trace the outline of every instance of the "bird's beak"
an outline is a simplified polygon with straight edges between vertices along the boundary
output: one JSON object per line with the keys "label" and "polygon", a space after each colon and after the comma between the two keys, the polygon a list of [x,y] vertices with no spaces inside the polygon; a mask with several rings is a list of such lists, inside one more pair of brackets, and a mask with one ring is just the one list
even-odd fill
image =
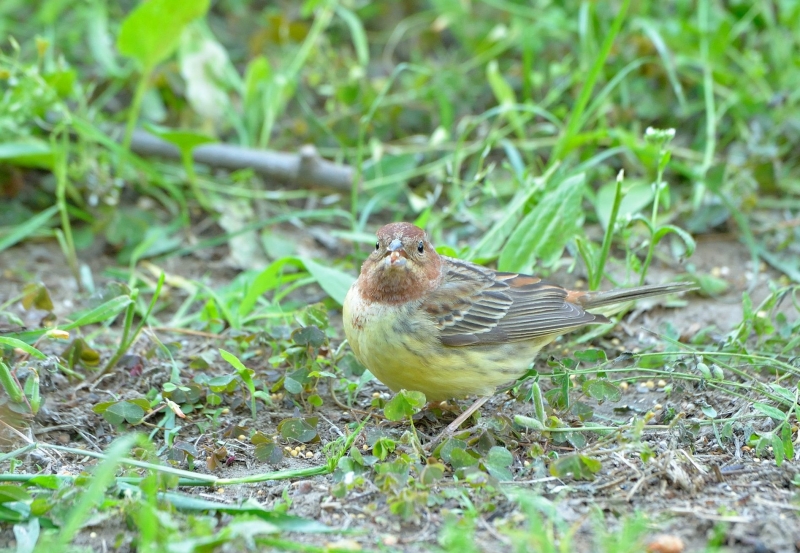
{"label": "bird's beak", "polygon": [[387,248],[388,255],[385,257],[387,266],[393,268],[400,268],[405,266],[407,262],[407,257],[402,245],[402,242],[398,239],[396,239],[391,242]]}

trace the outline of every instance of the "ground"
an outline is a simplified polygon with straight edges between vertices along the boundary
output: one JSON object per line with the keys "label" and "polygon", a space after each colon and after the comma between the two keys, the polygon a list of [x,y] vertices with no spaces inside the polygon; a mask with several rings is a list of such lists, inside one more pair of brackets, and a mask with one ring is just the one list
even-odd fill
{"label": "ground", "polygon": [[[476,548],[487,552],[516,543],[514,529],[533,522],[528,507],[542,497],[552,501],[556,509],[550,521],[559,535],[572,535],[573,551],[597,551],[597,536],[606,530],[619,533],[643,516],[649,528],[638,539],[652,542],[651,551],[669,551],[669,539],[681,538],[689,551],[700,551],[711,541],[730,551],[796,551],[800,546],[800,525],[797,493],[798,465],[793,461],[777,466],[771,453],[758,457],[754,448],[745,445],[750,432],[771,431],[771,418],[747,418],[756,396],[746,391],[736,398],[698,380],[656,378],[633,371],[619,401],[600,405],[585,396],[576,396],[595,408],[591,423],[622,425],[651,411],[649,423],[637,431],[630,427],[605,437],[589,434],[581,453],[602,461],[591,481],[552,476],[547,468],[548,452],[566,455],[575,451],[574,445],[519,428],[509,430],[514,414],[531,415],[531,405],[500,393],[482,408],[481,419],[457,437],[501,443],[513,454],[509,479],[493,479],[488,486],[474,481],[465,488],[455,482],[450,464],[439,484],[417,498],[416,511],[405,517],[391,512],[390,505],[400,492],[392,488],[381,489],[371,478],[341,494],[336,491],[335,474],[232,486],[182,488],[188,493],[236,505],[250,497],[269,508],[287,509],[290,514],[318,521],[345,533],[293,536],[298,542],[344,549],[426,551],[438,543],[450,544],[446,528],[458,528],[458,519],[474,530]],[[178,438],[202,451],[213,451],[224,445],[231,461],[212,470],[217,477],[236,478],[278,470],[320,466],[326,461],[321,447],[352,430],[352,424],[372,415],[353,445],[368,455],[370,434],[377,432],[395,439],[399,451],[414,452],[404,441],[410,424],[386,421],[371,405],[375,398],[390,398],[388,391],[374,379],[361,389],[351,409],[341,408],[326,395],[330,381],[319,384],[324,403],[317,410],[285,394],[274,395],[272,406],[261,405],[256,419],[251,421],[246,403],[233,404],[211,425],[203,413],[190,414]],[[212,361],[201,370],[210,376],[227,374],[231,368],[218,357],[217,348],[230,346],[229,336],[156,328],[145,331],[130,351],[144,365],[124,364],[102,378],[81,385],[54,370],[42,375],[43,406],[34,420],[11,440],[18,446],[30,441],[103,451],[125,426],[116,429],[92,410],[99,402],[139,397],[170,380],[170,362],[146,354],[158,341],[180,345],[172,350],[178,364],[185,366],[202,357]],[[699,272],[723,274],[731,288],[719,297],[686,296],[676,308],[651,305],[632,313],[613,332],[594,342],[612,357],[618,353],[664,347],[652,332],[662,332],[667,321],[685,341],[704,328],[719,340],[742,320],[741,292],[751,289],[756,306],[767,293],[767,282],[779,276],[764,266],[754,283],[747,250],[730,235],[700,240],[692,261]],[[0,253],[4,276],[0,284],[0,300],[18,295],[26,282],[44,282],[55,304],[53,311],[59,317],[93,301],[86,294],[78,293],[54,242],[28,243]],[[308,414],[318,417],[318,441],[301,444],[278,440],[285,451],[283,460],[273,466],[257,461],[251,441],[229,433],[234,425],[276,437],[280,421]],[[97,550],[131,550],[133,533],[111,515],[88,522],[75,541]],[[88,457],[40,448],[21,458],[16,471],[77,475],[93,463]],[[192,277],[201,267],[209,284],[219,288],[234,275],[222,255],[217,263],[189,258],[173,259],[161,265],[170,277]],[[455,416],[443,411],[423,411],[414,418],[423,447]],[[283,373],[266,363],[267,354],[246,360],[259,378],[275,382]],[[719,419],[736,420],[731,439],[720,439],[722,424],[697,426],[709,406]],[[90,262],[99,289],[107,279],[103,270],[116,264],[112,258],[98,254]],[[95,344],[113,343],[119,328],[117,324],[87,332]],[[16,306],[12,311],[34,329],[43,313]],[[8,526],[0,531],[0,545],[13,549],[16,539]],[[64,344],[53,341],[40,345],[47,354],[59,354]],[[154,443],[163,446],[160,430],[148,423],[137,429],[154,432]],[[551,356],[566,355],[568,342],[559,342],[548,351]],[[652,278],[665,278],[676,269],[660,266]],[[551,277],[566,284],[577,278],[562,272]],[[338,348],[342,333],[334,329],[330,348]],[[339,327],[338,310],[330,311],[334,328]],[[682,414],[667,424],[665,418],[672,410]],[[648,448],[652,457],[644,463],[639,454]],[[196,470],[208,472],[200,461]],[[552,385],[543,377],[545,391]]]}

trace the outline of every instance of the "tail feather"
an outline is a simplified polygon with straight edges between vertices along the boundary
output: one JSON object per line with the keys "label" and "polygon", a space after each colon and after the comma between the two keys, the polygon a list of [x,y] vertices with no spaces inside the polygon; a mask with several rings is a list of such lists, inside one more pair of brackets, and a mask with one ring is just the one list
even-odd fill
{"label": "tail feather", "polygon": [[616,289],[607,291],[595,292],[589,292],[579,298],[579,303],[585,310],[590,311],[593,309],[621,304],[645,298],[665,295],[690,291],[698,288],[695,284],[687,282],[676,282],[674,283],[650,285],[624,289]]}

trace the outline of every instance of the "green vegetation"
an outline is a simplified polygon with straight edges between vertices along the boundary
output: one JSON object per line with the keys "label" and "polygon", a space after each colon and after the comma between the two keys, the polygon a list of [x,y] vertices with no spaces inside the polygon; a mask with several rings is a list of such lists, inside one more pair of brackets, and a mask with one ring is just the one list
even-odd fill
{"label": "green vegetation", "polygon": [[[71,2],[6,0],[0,7],[0,229],[0,551],[85,551],[119,547],[144,551],[213,551],[227,547],[295,551],[484,551],[640,551],[669,519],[668,485],[694,499],[729,466],[782,467],[798,457],[800,315],[800,4],[789,2],[517,2],[512,0],[388,2],[313,0],[281,7],[238,1]],[[381,224],[401,219],[426,227],[439,251],[509,271],[533,272],[570,285],[581,277],[589,289],[682,278],[697,284],[699,292],[674,301],[659,317],[567,336],[537,359],[529,371],[451,438],[434,441],[452,415],[414,391],[390,395],[358,364],[345,342],[338,316],[342,300]],[[683,537],[712,552],[733,544],[739,504],[727,500],[707,515],[716,526],[684,529]],[[762,504],[762,515],[800,487],[796,473]]]}

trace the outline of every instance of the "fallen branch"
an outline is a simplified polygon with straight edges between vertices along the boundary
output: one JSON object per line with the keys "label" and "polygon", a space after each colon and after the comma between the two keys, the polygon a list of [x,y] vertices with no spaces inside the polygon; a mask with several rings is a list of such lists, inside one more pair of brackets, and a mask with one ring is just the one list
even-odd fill
{"label": "fallen branch", "polygon": [[[350,191],[355,173],[352,167],[333,163],[322,158],[313,145],[306,145],[300,148],[299,154],[294,154],[223,144],[207,144],[199,146],[193,150],[193,161],[213,167],[234,170],[251,168],[260,175],[291,185],[302,187],[322,187],[345,191]],[[143,156],[158,156],[176,160],[180,159],[180,152],[176,146],[141,129],[136,129],[133,134],[130,151]]]}

